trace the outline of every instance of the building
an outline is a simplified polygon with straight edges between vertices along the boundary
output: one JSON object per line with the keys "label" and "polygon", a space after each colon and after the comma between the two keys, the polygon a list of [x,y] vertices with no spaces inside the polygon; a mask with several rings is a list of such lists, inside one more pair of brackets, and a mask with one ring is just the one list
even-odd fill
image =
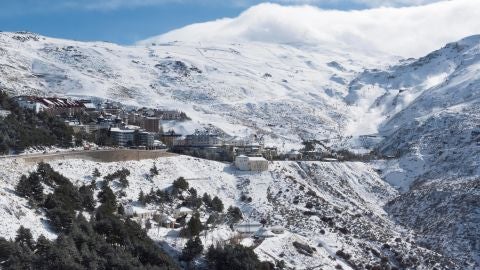
{"label": "building", "polygon": [[93,112],[97,111],[97,107],[96,106],[92,101],[93,100],[84,99],[79,100],[77,101],[81,103],[84,105],[85,109],[85,111],[90,112],[90,113]]}
{"label": "building", "polygon": [[127,122],[128,124],[137,125],[141,124],[141,120],[142,118],[140,114],[132,112],[130,112],[127,117]]}
{"label": "building", "polygon": [[241,145],[235,146],[234,150],[235,152],[235,156],[245,155],[246,156],[261,156],[262,154],[263,148],[261,145],[257,144],[249,144],[247,145]]}
{"label": "building", "polygon": [[188,215],[192,215],[194,211],[192,209],[185,207],[181,207],[179,208],[174,210],[174,212],[173,216],[176,218],[178,218],[183,217]]}
{"label": "building", "polygon": [[64,114],[69,116],[76,115],[84,112],[86,108],[84,104],[78,101],[73,100],[64,98],[50,97],[23,96],[22,96],[17,96],[12,99],[22,108],[32,110],[36,113],[44,112],[50,115],[62,115]]}
{"label": "building", "polygon": [[302,153],[301,153],[297,150],[293,150],[289,151],[286,155],[286,158],[289,160],[301,160],[303,156]]}
{"label": "building", "polygon": [[163,120],[181,120],[182,118],[182,114],[180,111],[176,110],[159,110],[155,113]]}
{"label": "building", "polygon": [[161,130],[160,118],[154,117],[144,117],[142,121],[142,128],[149,132],[159,133]]}
{"label": "building", "polygon": [[207,130],[199,131],[201,130],[196,130],[193,134],[189,135],[186,136],[185,143],[188,146],[201,147],[214,146],[219,145],[220,141],[217,134],[214,133]]}
{"label": "building", "polygon": [[278,158],[278,149],[275,147],[264,147],[262,152],[262,156],[266,158],[268,160],[273,160],[277,158]]}
{"label": "building", "polygon": [[138,139],[139,145],[144,146],[147,148],[153,148],[154,146],[154,134],[150,132],[143,131],[138,133]]}
{"label": "building", "polygon": [[235,161],[235,165],[239,170],[244,171],[253,171],[257,172],[266,171],[268,170],[268,160],[262,157],[250,157],[243,155],[241,155],[236,157]]}
{"label": "building", "polygon": [[154,220],[158,222],[159,225],[166,228],[170,228],[172,229],[176,227],[176,219],[168,215],[164,214],[161,214],[157,216],[159,217],[154,217]]}
{"label": "building", "polygon": [[164,133],[161,135],[161,139],[165,145],[169,148],[173,148],[178,142],[182,136],[181,134],[177,134],[174,130],[169,130],[168,132]]}
{"label": "building", "polygon": [[255,222],[245,221],[234,226],[234,229],[243,236],[251,236],[255,234],[259,229],[263,227],[263,225],[257,222]]}
{"label": "building", "polygon": [[102,108],[103,113],[108,114],[114,115],[118,115],[122,110],[120,106],[111,102],[106,102],[104,105],[103,110]]}
{"label": "building", "polygon": [[114,143],[120,146],[129,146],[134,145],[135,137],[135,130],[125,129],[116,128],[112,128],[110,129],[111,137]]}
{"label": "building", "polygon": [[92,133],[98,130],[98,126],[96,122],[92,122],[85,124],[86,126],[86,132],[88,133]]}
{"label": "building", "polygon": [[125,216],[130,217],[137,217],[142,219],[153,218],[157,211],[128,205],[124,207],[124,210]]}

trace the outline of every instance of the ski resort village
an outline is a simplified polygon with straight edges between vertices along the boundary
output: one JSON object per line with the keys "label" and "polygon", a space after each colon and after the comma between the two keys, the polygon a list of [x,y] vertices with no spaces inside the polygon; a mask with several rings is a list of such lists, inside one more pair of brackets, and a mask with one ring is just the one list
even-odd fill
{"label": "ski resort village", "polygon": [[[117,26],[125,36],[137,38],[126,45],[48,37],[41,34],[14,30],[0,31],[0,269],[105,269],[314,270],[418,270],[480,270],[480,34],[480,1],[350,1],[358,10],[326,10],[313,6],[285,6],[274,3],[298,1],[276,1],[254,5],[235,17],[194,24],[155,37],[141,36],[156,30],[144,26],[138,34],[122,24]],[[188,1],[87,1],[66,1],[56,12],[81,7],[76,2],[86,3],[82,13],[100,12],[79,24],[74,36],[82,36],[84,27],[102,28],[96,21],[127,10],[151,9],[157,18],[166,19],[154,9],[161,5],[193,5],[197,17],[205,6]],[[36,8],[24,8],[32,18],[43,12],[50,13],[34,1],[25,1]],[[299,1],[313,5],[338,5],[339,1]],[[1,6],[8,10],[15,4]]]}

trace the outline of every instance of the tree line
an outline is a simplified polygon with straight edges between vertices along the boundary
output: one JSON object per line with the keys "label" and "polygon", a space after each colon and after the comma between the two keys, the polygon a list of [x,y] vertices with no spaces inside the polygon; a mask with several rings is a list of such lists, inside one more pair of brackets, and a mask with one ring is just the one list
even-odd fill
{"label": "tree line", "polygon": [[0,154],[6,154],[12,151],[19,152],[26,148],[34,146],[50,146],[57,145],[63,147],[71,145],[73,132],[72,128],[66,125],[61,118],[49,115],[43,112],[37,114],[30,110],[23,109],[16,104],[5,92],[0,91],[0,109],[7,110],[11,113],[5,117],[0,117]]}

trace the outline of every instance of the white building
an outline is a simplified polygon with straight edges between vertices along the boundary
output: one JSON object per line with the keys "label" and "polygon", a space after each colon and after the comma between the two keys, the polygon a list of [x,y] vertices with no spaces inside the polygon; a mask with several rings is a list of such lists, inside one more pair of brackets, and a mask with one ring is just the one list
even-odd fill
{"label": "white building", "polygon": [[132,217],[136,217],[144,219],[147,218],[152,218],[156,212],[155,210],[146,209],[129,205],[128,205],[124,207],[125,215],[125,216]]}
{"label": "white building", "polygon": [[175,218],[179,218],[188,215],[192,215],[194,211],[192,209],[185,207],[181,207],[179,208],[174,210],[174,216]]}
{"label": "white building", "polygon": [[111,128],[110,130],[112,139],[117,145],[122,146],[133,145],[134,141],[134,130],[127,129]]}
{"label": "white building", "polygon": [[234,225],[234,229],[239,233],[244,236],[250,236],[255,234],[263,225],[257,222],[247,221]]}
{"label": "white building", "polygon": [[242,155],[236,157],[235,161],[235,165],[239,170],[244,171],[254,171],[259,172],[268,170],[268,162],[265,158],[261,157],[250,157]]}

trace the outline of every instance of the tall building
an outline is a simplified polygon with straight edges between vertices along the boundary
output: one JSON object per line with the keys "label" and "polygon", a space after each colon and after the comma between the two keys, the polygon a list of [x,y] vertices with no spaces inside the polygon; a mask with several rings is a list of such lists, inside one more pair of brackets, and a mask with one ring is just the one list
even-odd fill
{"label": "tall building", "polygon": [[154,117],[147,117],[143,118],[143,126],[142,124],[143,129],[144,129],[149,132],[159,133],[161,129],[160,120],[160,118]]}
{"label": "tall building", "polygon": [[181,134],[177,134],[174,130],[169,130],[169,131],[161,135],[161,139],[165,145],[169,148],[170,148],[174,147],[182,136]]}

